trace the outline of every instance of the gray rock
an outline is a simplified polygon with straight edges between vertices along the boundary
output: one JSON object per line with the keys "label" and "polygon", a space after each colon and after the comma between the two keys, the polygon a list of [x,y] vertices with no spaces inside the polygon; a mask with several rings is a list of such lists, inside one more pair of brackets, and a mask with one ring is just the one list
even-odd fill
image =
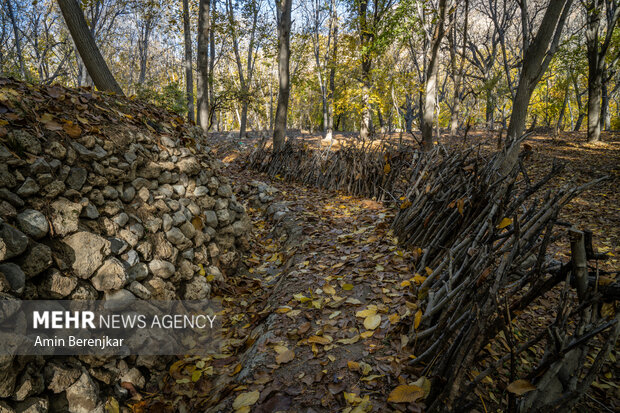
{"label": "gray rock", "polygon": [[12,192],[5,188],[0,188],[0,199],[3,199],[7,201],[12,205],[18,208],[22,208],[24,205],[24,201],[16,194]]}
{"label": "gray rock", "polygon": [[199,275],[195,275],[191,281],[186,284],[185,289],[184,300],[199,300],[204,299],[209,297],[211,291],[211,287],[204,276]]}
{"label": "gray rock", "polygon": [[194,196],[199,197],[203,196],[208,195],[209,191],[207,187],[203,186],[197,186],[194,190]]}
{"label": "gray rock", "polygon": [[40,190],[40,188],[36,181],[35,182],[32,178],[28,177],[20,187],[17,191],[17,194],[22,197],[28,197],[37,194]]}
{"label": "gray rock", "polygon": [[168,278],[174,274],[176,270],[175,266],[171,263],[165,260],[155,259],[150,262],[148,266],[152,274],[163,279]]}
{"label": "gray rock", "polygon": [[80,215],[81,217],[86,218],[93,220],[98,218],[99,216],[99,212],[96,206],[89,202],[82,210],[82,211]]}
{"label": "gray rock", "polygon": [[110,244],[110,252],[113,254],[118,255],[123,253],[128,248],[129,244],[124,240],[120,238],[109,238]]}
{"label": "gray rock", "polygon": [[113,200],[117,199],[119,195],[117,190],[114,188],[110,186],[106,186],[102,191],[104,198]]}
{"label": "gray rock", "polygon": [[79,217],[82,209],[82,205],[78,203],[74,203],[64,198],[60,198],[51,204],[52,210],[53,212],[51,218],[55,234],[62,237],[78,230]]}
{"label": "gray rock", "polygon": [[136,189],[132,186],[126,186],[123,190],[120,196],[122,201],[126,202],[127,203],[131,202],[134,198],[136,194]]}
{"label": "gray rock", "polygon": [[128,277],[130,280],[134,280],[141,281],[147,278],[148,274],[148,268],[146,264],[141,262],[135,265],[129,269],[128,273]]}
{"label": "gray rock", "polygon": [[181,160],[177,162],[177,167],[181,173],[185,173],[188,175],[194,175],[200,172],[201,167],[198,161],[195,157],[188,157]]}
{"label": "gray rock", "polygon": [[2,200],[0,200],[0,217],[8,218],[12,218],[17,216],[17,211],[14,206],[9,203],[9,202]]}
{"label": "gray rock", "polygon": [[30,170],[31,174],[36,175],[40,174],[49,173],[51,172],[51,168],[49,163],[43,158],[37,158],[30,166]]}
{"label": "gray rock", "polygon": [[178,195],[180,196],[184,196],[185,195],[186,187],[180,184],[176,184],[178,185],[173,185],[174,192]]}
{"label": "gray rock", "polygon": [[38,243],[34,243],[28,250],[26,253],[19,257],[18,261],[23,271],[28,278],[31,278],[39,274],[51,266],[52,262],[52,250],[46,245]]}
{"label": "gray rock", "polygon": [[182,232],[188,239],[192,239],[196,233],[196,230],[194,226],[191,222],[186,221],[179,227]]}
{"label": "gray rock", "polygon": [[188,240],[180,229],[176,227],[172,227],[169,231],[166,232],[166,238],[173,244],[178,246],[179,245],[185,244],[190,240]]}
{"label": "gray rock", "polygon": [[106,310],[115,311],[121,310],[126,308],[133,304],[136,300],[136,296],[129,291],[125,289],[119,290],[106,292],[104,296],[105,298],[104,307]]}
{"label": "gray rock", "polygon": [[133,267],[135,265],[139,262],[139,256],[137,252],[132,249],[127,252],[127,253],[123,255],[123,258],[128,265],[129,267]]}
{"label": "gray rock", "polygon": [[4,246],[4,254],[0,253],[0,261],[12,258],[21,254],[26,250],[28,243],[28,238],[20,231],[8,224],[2,223],[0,226],[0,238],[3,242]]}
{"label": "gray rock", "polygon": [[72,292],[69,299],[79,301],[94,300],[98,298],[98,293],[93,287],[93,286],[87,283],[82,283],[77,286]]}
{"label": "gray rock", "polygon": [[208,210],[204,212],[206,223],[209,227],[216,228],[218,227],[218,221],[217,214],[214,212],[216,211]]}
{"label": "gray rock", "polygon": [[228,207],[229,201],[228,199],[222,198],[218,198],[215,202],[215,211],[225,209]]}
{"label": "gray rock", "polygon": [[70,386],[75,383],[77,379],[81,376],[81,371],[74,365],[54,360],[47,363],[44,369],[44,374],[46,381],[48,384],[47,388],[56,394],[63,392]]}
{"label": "gray rock", "polygon": [[41,212],[31,209],[27,209],[17,215],[17,221],[18,225],[23,232],[35,239],[39,239],[45,236],[49,230],[49,225],[45,216]]}
{"label": "gray rock", "polygon": [[162,226],[162,219],[158,218],[153,218],[145,222],[145,224],[146,228],[149,232],[154,233],[158,231]]}
{"label": "gray rock", "polygon": [[66,396],[68,404],[68,409],[69,413],[89,413],[95,410],[95,409],[99,403],[98,395],[99,391],[97,384],[92,379],[88,373],[84,370],[78,380],[66,389]]}
{"label": "gray rock", "polygon": [[45,152],[51,156],[57,159],[63,159],[66,155],[67,151],[65,147],[63,145],[56,141],[52,141],[49,146],[46,150]]}
{"label": "gray rock", "polygon": [[86,181],[88,173],[85,168],[77,167],[71,168],[68,176],[65,182],[68,187],[75,190],[80,190],[83,186]]}
{"label": "gray rock", "polygon": [[230,214],[228,209],[223,209],[216,211],[217,217],[220,224],[220,225],[225,226],[229,224],[231,219]]}
{"label": "gray rock", "polygon": [[121,262],[116,258],[108,258],[98,270],[91,280],[93,287],[100,291],[118,290],[124,286],[127,280],[127,274],[125,269]]}
{"label": "gray rock", "polygon": [[124,155],[125,160],[129,163],[131,164],[132,163],[137,159],[137,154],[136,156],[135,152],[126,152]]}
{"label": "gray rock", "polygon": [[16,294],[20,294],[23,292],[25,285],[26,275],[19,266],[13,263],[2,263],[0,266],[0,273],[4,274],[4,276],[8,282],[12,291]]}
{"label": "gray rock", "polygon": [[74,259],[71,266],[75,275],[83,279],[90,278],[95,271],[101,266],[105,257],[110,253],[111,243],[107,240],[96,234],[88,232],[79,232],[63,239],[63,243],[67,245],[70,249],[69,253],[73,253]]}
{"label": "gray rock", "polygon": [[12,188],[16,186],[17,182],[14,175],[10,172],[8,170],[8,166],[6,163],[2,162],[0,164],[0,187],[5,187]]}
{"label": "gray rock", "polygon": [[34,136],[23,129],[16,129],[9,133],[9,140],[14,140],[18,146],[22,148],[24,151],[29,152],[35,155],[39,155],[42,151],[41,145],[38,139]]}
{"label": "gray rock", "polygon": [[217,266],[211,266],[207,267],[206,272],[207,276],[211,275],[213,276],[215,281],[221,282],[225,282],[224,277],[221,271],[220,270]]}
{"label": "gray rock", "polygon": [[45,298],[60,299],[64,298],[70,295],[71,293],[76,287],[78,283],[76,278],[63,275],[58,269],[53,268],[46,273],[39,287],[39,294]]}
{"label": "gray rock", "polygon": [[230,198],[233,194],[232,188],[230,185],[226,184],[227,185],[222,185],[219,187],[217,192],[219,196],[225,197],[226,198]]}
{"label": "gray rock", "polygon": [[141,299],[146,300],[150,299],[151,298],[151,294],[149,290],[147,288],[137,281],[134,281],[129,285],[128,290],[130,291],[136,296]]}
{"label": "gray rock", "polygon": [[179,210],[174,213],[172,217],[173,223],[174,226],[178,226],[187,221],[187,217],[186,216],[182,210]]}
{"label": "gray rock", "polygon": [[121,212],[121,213],[117,215],[113,218],[113,222],[114,222],[121,227],[125,226],[128,222],[129,221],[129,217],[125,212]]}

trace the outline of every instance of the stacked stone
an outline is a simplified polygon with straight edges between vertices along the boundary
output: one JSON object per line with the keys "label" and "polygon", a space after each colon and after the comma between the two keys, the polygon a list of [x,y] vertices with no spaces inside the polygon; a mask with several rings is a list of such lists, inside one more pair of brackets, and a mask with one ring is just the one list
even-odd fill
{"label": "stacked stone", "polygon": [[[233,193],[230,183],[220,172],[221,163],[209,157],[199,144],[190,149],[170,136],[152,134],[145,130],[127,130],[122,135],[104,138],[88,135],[75,139],[66,139],[52,131],[37,136],[34,130],[14,129],[8,132],[6,144],[0,144],[0,299],[22,299],[119,300],[122,304],[141,299],[202,299],[210,296],[211,282],[222,282],[225,276],[233,275],[239,261],[239,252],[248,248],[249,218]],[[100,406],[98,386],[114,386],[122,376],[131,375],[134,387],[144,386],[144,379],[139,370],[125,360],[110,359],[102,361],[92,357],[60,361],[52,359],[0,356],[0,412],[46,411],[61,398],[68,411],[91,411]]]}

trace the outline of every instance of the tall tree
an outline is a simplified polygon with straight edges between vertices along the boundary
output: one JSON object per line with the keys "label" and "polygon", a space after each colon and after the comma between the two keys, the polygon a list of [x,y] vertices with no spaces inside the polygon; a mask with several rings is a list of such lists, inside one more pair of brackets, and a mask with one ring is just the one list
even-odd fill
{"label": "tall tree", "polygon": [[197,65],[198,69],[197,86],[197,116],[198,124],[206,131],[209,127],[209,68],[208,53],[210,26],[210,0],[199,0],[198,32],[197,47]]}
{"label": "tall tree", "polygon": [[[601,101],[603,97],[603,81],[606,63],[605,58],[610,45],[614,29],[620,16],[620,2],[616,0],[582,0],[587,16],[587,20],[585,33],[587,50],[588,66],[588,141],[595,142],[600,141],[601,125]],[[602,22],[606,22],[606,33],[601,40]]]}
{"label": "tall tree", "polygon": [[192,47],[190,23],[189,12],[189,0],[183,0],[183,19],[184,41],[184,61],[186,84],[186,97],[188,113],[188,119],[191,123],[195,120],[194,111],[193,81],[192,62]]}
{"label": "tall tree", "polygon": [[452,74],[454,86],[450,124],[450,135],[455,137],[458,126],[459,115],[461,99],[462,99],[461,84],[463,76],[465,57],[467,46],[468,23],[469,13],[469,0],[465,0],[464,15],[463,40],[462,50],[458,69],[456,60],[457,54],[457,35],[456,24],[452,24],[452,33],[450,37],[451,46],[450,47],[452,70]]}
{"label": "tall tree", "polygon": [[21,43],[20,35],[19,30],[13,8],[11,0],[5,0],[6,9],[13,29],[15,45],[17,55],[19,63],[20,74],[24,80],[28,78],[24,62],[24,58]]}
{"label": "tall tree", "polygon": [[439,50],[445,31],[445,24],[447,8],[447,0],[439,0],[437,16],[428,61],[426,80],[424,87],[425,89],[425,94],[421,129],[422,133],[423,146],[427,150],[433,147],[433,124],[435,107],[437,95],[437,87],[439,59]]}
{"label": "tall tree", "polygon": [[242,109],[239,122],[240,126],[239,138],[244,138],[246,130],[250,91],[255,65],[256,54],[259,44],[256,39],[258,25],[259,7],[256,0],[250,0],[247,4],[250,19],[251,19],[245,75],[242,62],[239,44],[239,34],[237,30],[232,0],[227,0],[227,10],[232,39],[233,47],[238,73],[241,90],[241,97]]}
{"label": "tall tree", "polygon": [[509,173],[516,164],[518,159],[519,149],[525,127],[528,107],[532,93],[546,70],[557,47],[565,21],[573,0],[550,0],[538,30],[536,36],[528,47],[524,57],[518,85],[514,100],[504,148],[505,157],[498,157],[498,170],[501,175]]}
{"label": "tall tree", "polygon": [[290,87],[290,70],[289,66],[290,54],[290,40],[292,0],[276,0],[277,19],[278,27],[278,67],[279,89],[275,120],[275,124],[273,138],[273,146],[275,151],[279,151],[283,148],[287,129],[287,122]]}
{"label": "tall tree", "polygon": [[95,42],[94,38],[90,30],[89,30],[82,11],[76,0],[58,0],[61,11],[81,58],[85,65],[90,76],[98,89],[117,93],[123,96],[123,92],[110,71]]}

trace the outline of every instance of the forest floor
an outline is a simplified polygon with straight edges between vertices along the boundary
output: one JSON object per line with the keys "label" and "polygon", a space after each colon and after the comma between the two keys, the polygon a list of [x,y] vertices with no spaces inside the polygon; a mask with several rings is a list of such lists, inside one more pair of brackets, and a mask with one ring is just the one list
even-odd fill
{"label": "forest floor", "polygon": [[[249,202],[247,210],[253,222],[252,246],[241,275],[216,291],[225,306],[223,353],[212,357],[183,359],[172,366],[163,394],[134,405],[136,411],[148,405],[165,411],[172,406],[192,411],[207,409],[211,411],[268,412],[281,411],[312,412],[423,411],[427,385],[422,368],[409,368],[407,362],[415,357],[415,343],[408,343],[408,331],[417,310],[417,304],[407,281],[415,273],[410,252],[401,248],[389,230],[395,209],[372,200],[322,190],[276,179],[245,169],[245,159],[259,138],[241,141],[229,134],[219,134],[214,151],[226,164],[229,175],[241,197],[252,192],[260,182],[274,189],[271,212],[257,202]],[[600,144],[583,144],[583,135],[565,134],[560,137],[534,136],[526,141],[532,150],[527,163],[533,180],[550,170],[552,157],[566,161],[566,169],[553,185],[578,184],[606,174],[610,179],[580,196],[565,208],[561,219],[594,232],[595,246],[611,258],[600,266],[610,271],[617,271],[620,240],[620,136],[606,135]],[[618,411],[620,403],[618,352],[617,348],[580,408],[590,411]],[[506,411],[508,377],[499,374],[484,380],[476,394],[480,402],[477,412]],[[497,138],[485,133],[469,133],[468,143],[447,139],[447,147],[480,143],[482,151],[492,151]],[[519,321],[525,325],[540,325],[554,315],[547,313],[548,303],[540,302]],[[566,261],[568,256],[567,240],[563,237],[550,249],[555,258]],[[424,394],[406,394],[404,384],[415,384],[424,389]],[[310,145],[320,145],[320,136],[302,136]],[[501,336],[493,346],[507,346]],[[541,300],[555,300],[553,291]]]}

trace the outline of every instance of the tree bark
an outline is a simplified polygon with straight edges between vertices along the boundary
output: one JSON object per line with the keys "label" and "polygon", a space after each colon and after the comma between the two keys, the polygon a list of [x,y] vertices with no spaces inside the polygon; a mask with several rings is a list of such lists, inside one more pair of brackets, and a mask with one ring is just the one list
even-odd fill
{"label": "tree bark", "polygon": [[292,0],[276,0],[276,5],[278,17],[278,63],[279,89],[273,138],[273,143],[274,151],[278,151],[283,148],[286,134],[287,124],[287,117],[290,88],[289,70],[290,50],[291,13],[292,5]]}
{"label": "tree bark", "polygon": [[456,64],[456,49],[457,45],[456,38],[456,25],[453,25],[452,29],[455,33],[451,36],[452,44],[451,50],[452,56],[452,64],[454,87],[453,101],[450,124],[450,135],[455,137],[458,127],[458,123],[461,99],[461,85],[463,74],[466,49],[467,42],[468,26],[469,0],[465,1],[463,36],[463,41],[461,61],[458,70]]}
{"label": "tree bark", "polygon": [[[209,82],[208,86],[209,106],[209,124],[208,129],[211,129],[213,123],[213,118],[215,115],[215,106],[214,83],[215,52],[215,30],[210,30],[209,37],[210,37],[209,56],[208,55],[209,63]],[[212,5],[211,16],[211,23],[216,24],[215,20],[217,4],[217,0],[211,0]]]}
{"label": "tree bark", "polygon": [[199,0],[198,30],[197,43],[197,66],[198,70],[197,83],[197,113],[196,117],[200,126],[207,132],[209,125],[209,71],[208,52],[210,28],[210,0]]}
{"label": "tree bark", "polygon": [[87,25],[82,11],[76,0],[58,0],[61,11],[81,58],[85,65],[96,87],[101,90],[114,92],[120,95],[124,95],[122,90],[111,73],[107,65],[96,44],[93,36]]}
{"label": "tree bark", "polygon": [[19,32],[12,5],[11,0],[5,0],[7,11],[13,30],[15,41],[15,46],[20,70],[20,74],[24,80],[28,80],[27,73],[25,67]]}
{"label": "tree bark", "polygon": [[[601,0],[590,0],[583,3],[585,7],[587,16],[586,28],[585,32],[588,64],[588,130],[587,134],[589,142],[596,142],[600,140],[601,124],[601,105],[603,86],[603,73],[605,69],[605,57],[610,44],[615,26],[620,16],[620,6],[617,1],[610,2]],[[607,25],[605,37],[601,43],[600,35],[601,16],[605,16]]]}
{"label": "tree bark", "polygon": [[444,35],[444,27],[446,15],[446,7],[447,0],[440,0],[437,21],[435,28],[432,42],[427,70],[427,77],[425,85],[425,94],[422,121],[422,135],[424,150],[430,150],[433,146],[433,124],[435,105],[437,93],[437,75],[439,63],[438,54],[441,42]]}
{"label": "tree bark", "polygon": [[335,0],[332,0],[331,12],[332,10],[331,22],[332,38],[333,46],[329,61],[329,80],[327,98],[327,122],[325,136],[326,140],[331,141],[333,136],[334,122],[334,99],[335,83],[336,61],[337,50],[338,32],[338,19]]}
{"label": "tree bark", "polygon": [[186,98],[188,114],[188,121],[194,122],[195,118],[194,109],[193,83],[192,60],[192,47],[189,12],[189,0],[183,0],[183,17],[184,39],[184,45],[185,53],[184,60],[186,83]]}
{"label": "tree bark", "polygon": [[514,100],[504,148],[505,157],[498,157],[497,171],[503,176],[508,174],[517,163],[520,145],[525,126],[530,98],[537,84],[546,70],[557,47],[561,34],[572,0],[551,0],[549,4],[536,35],[525,54],[516,94]]}

